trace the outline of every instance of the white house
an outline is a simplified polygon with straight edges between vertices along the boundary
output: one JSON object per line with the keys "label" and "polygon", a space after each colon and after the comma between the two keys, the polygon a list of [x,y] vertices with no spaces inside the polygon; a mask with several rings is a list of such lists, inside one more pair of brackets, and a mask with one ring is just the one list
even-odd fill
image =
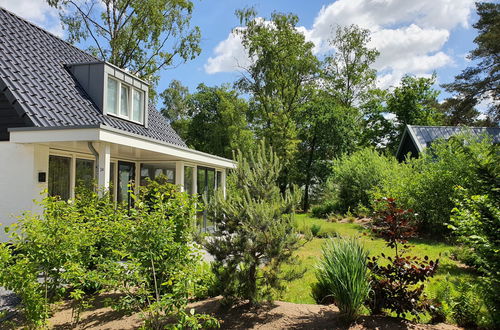
{"label": "white house", "polygon": [[40,199],[42,191],[68,199],[73,197],[77,181],[90,182],[95,179],[101,187],[113,187],[111,193],[118,202],[129,202],[128,183],[143,184],[147,177],[153,178],[161,173],[167,175],[171,181],[190,193],[205,193],[219,186],[225,187],[225,172],[236,164],[231,160],[190,149],[148,100],[148,83],[108,63],[103,62],[0,7],[0,221],[4,226],[16,221],[16,217],[24,211],[39,211],[33,200]]}

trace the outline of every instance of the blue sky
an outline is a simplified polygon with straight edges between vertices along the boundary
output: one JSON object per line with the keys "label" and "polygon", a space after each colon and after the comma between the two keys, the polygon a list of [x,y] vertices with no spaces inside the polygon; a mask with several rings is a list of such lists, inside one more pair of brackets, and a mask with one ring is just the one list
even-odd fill
{"label": "blue sky", "polygon": [[[426,77],[436,71],[439,83],[451,82],[456,74],[468,65],[465,55],[474,47],[473,40],[477,32],[471,27],[476,19],[473,0],[346,0],[328,1],[308,0],[194,0],[193,25],[199,26],[202,32],[201,55],[194,60],[173,69],[162,71],[159,91],[163,90],[173,78],[179,80],[193,91],[200,82],[210,86],[233,82],[240,76],[235,66],[248,61],[239,41],[231,32],[239,23],[234,14],[236,9],[253,6],[261,17],[268,18],[273,11],[295,13],[300,17],[299,30],[305,34],[307,39],[314,42],[316,54],[320,56],[330,51],[327,40],[332,36],[332,26],[337,25],[357,24],[372,31],[372,46],[378,49],[381,54],[375,66],[379,71],[378,85],[385,88],[396,85],[402,76],[407,73]],[[64,32],[61,28],[55,10],[47,6],[44,0],[0,0],[0,5],[41,26],[56,34],[64,37]]]}

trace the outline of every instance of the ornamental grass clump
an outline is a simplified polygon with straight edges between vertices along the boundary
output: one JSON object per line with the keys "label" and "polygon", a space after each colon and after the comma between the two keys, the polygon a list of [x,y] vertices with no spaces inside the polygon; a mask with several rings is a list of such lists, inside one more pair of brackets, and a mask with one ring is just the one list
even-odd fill
{"label": "ornamental grass clump", "polygon": [[316,277],[318,281],[313,288],[313,294],[318,302],[333,301],[344,315],[347,321],[351,321],[355,319],[364,303],[367,299],[370,291],[370,285],[367,264],[368,252],[358,242],[355,238],[330,238],[322,249],[322,257],[317,267],[316,273]]}

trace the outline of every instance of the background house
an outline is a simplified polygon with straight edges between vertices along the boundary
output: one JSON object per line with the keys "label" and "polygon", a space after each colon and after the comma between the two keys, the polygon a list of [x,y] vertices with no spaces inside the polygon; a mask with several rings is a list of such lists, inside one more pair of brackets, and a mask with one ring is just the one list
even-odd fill
{"label": "background house", "polygon": [[76,184],[91,184],[95,179],[100,187],[112,187],[111,194],[117,202],[130,202],[128,183],[144,184],[147,177],[153,178],[161,174],[168,176],[170,182],[180,185],[182,189],[190,193],[210,194],[218,187],[225,188],[225,172],[236,164],[231,160],[190,149],[148,100],[148,83],[108,63],[103,62],[0,7],[0,170],[0,224],[9,225],[22,211],[39,211],[33,200],[41,198],[40,192],[47,190],[49,195],[58,195],[65,199],[73,198]]}
{"label": "background house", "polygon": [[452,126],[421,126],[407,125],[403,134],[396,156],[399,161],[403,161],[409,152],[411,157],[417,157],[424,149],[432,144],[432,142],[440,138],[447,139],[454,135],[467,132],[479,136],[483,134],[487,134],[491,136],[493,140],[493,143],[500,143],[500,128],[490,127],[474,127]]}

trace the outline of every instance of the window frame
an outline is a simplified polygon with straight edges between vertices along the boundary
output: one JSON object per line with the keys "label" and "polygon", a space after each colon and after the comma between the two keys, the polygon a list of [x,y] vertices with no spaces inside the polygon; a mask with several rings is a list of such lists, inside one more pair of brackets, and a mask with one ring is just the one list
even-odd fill
{"label": "window frame", "polygon": [[[130,84],[124,82],[108,74],[106,79],[105,92],[106,115],[126,120],[135,123],[139,124],[144,126],[146,122],[146,92]],[[114,80],[117,84],[117,93],[116,97],[117,99],[115,111],[114,113],[109,111],[107,107],[109,94],[108,96],[109,89],[108,84],[109,80]],[[135,109],[133,96],[135,91],[142,95],[142,109],[139,109],[140,117],[142,121],[133,120]],[[127,100],[129,114],[128,116],[122,115],[121,104],[122,89],[122,85],[129,90]]]}

